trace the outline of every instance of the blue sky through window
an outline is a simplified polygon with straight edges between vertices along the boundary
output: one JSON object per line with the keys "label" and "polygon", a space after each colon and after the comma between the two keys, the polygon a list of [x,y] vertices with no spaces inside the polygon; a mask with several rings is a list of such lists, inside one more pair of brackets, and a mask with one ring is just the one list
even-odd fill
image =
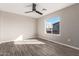
{"label": "blue sky through window", "polygon": [[60,22],[60,17],[58,16],[56,16],[47,20],[48,23],[53,24],[59,22]]}

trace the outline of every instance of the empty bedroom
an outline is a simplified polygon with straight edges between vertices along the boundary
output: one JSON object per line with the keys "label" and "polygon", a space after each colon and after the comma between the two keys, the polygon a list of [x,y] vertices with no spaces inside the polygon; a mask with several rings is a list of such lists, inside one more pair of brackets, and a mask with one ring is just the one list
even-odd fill
{"label": "empty bedroom", "polygon": [[0,3],[0,56],[79,56],[79,3]]}

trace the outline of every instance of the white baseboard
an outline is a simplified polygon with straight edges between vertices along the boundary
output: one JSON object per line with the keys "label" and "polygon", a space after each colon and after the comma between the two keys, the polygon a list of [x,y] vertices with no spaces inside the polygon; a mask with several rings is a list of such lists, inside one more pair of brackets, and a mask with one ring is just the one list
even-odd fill
{"label": "white baseboard", "polygon": [[8,42],[11,42],[11,40],[7,40],[9,41],[0,41],[0,44]]}
{"label": "white baseboard", "polygon": [[[60,42],[48,40],[49,41],[53,42],[60,45],[66,46],[72,48],[76,50],[79,50],[79,48],[77,47],[66,44]],[[46,40],[46,39],[45,38],[45,40]]]}
{"label": "white baseboard", "polygon": [[54,41],[52,41],[52,42],[65,46],[78,50],[79,50],[79,48],[77,47],[66,44]]}

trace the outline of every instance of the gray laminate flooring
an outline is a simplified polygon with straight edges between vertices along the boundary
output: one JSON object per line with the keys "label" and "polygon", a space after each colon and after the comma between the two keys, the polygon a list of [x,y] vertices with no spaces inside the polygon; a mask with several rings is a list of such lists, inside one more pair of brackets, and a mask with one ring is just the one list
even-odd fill
{"label": "gray laminate flooring", "polygon": [[38,39],[41,41],[45,43],[46,44],[21,44],[23,45],[14,44],[14,42],[8,42],[0,44],[0,56],[79,56],[79,51],[65,46],[54,43],[46,40],[44,40]]}

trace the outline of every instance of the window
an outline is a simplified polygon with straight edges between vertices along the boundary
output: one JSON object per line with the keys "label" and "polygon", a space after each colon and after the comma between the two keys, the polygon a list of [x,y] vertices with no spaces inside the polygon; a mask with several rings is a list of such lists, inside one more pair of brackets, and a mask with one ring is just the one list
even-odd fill
{"label": "window", "polygon": [[54,16],[56,17],[51,18],[47,20],[46,19],[45,25],[46,23],[46,27],[45,30],[46,28],[46,33],[53,34],[60,34],[60,17],[58,16]]}

